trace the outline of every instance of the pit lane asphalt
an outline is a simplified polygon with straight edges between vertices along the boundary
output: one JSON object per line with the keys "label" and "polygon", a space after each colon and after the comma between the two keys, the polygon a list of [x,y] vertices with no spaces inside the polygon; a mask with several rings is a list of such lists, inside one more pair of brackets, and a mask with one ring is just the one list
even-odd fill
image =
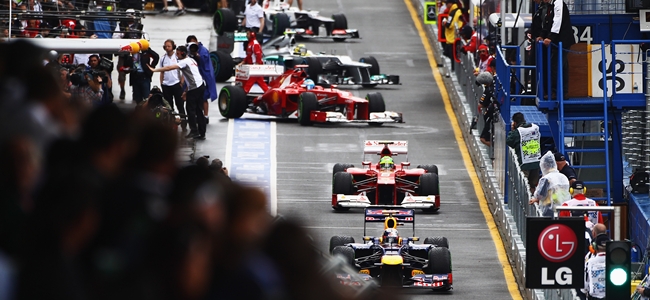
{"label": "pit lane asphalt", "polygon": [[[351,235],[359,242],[363,233],[363,210],[354,210],[344,213],[335,213],[331,208],[331,174],[334,163],[350,163],[360,166],[362,158],[362,141],[368,139],[409,140],[409,160],[413,166],[420,164],[436,164],[439,168],[441,196],[441,211],[436,214],[417,213],[416,218],[416,233],[423,239],[427,236],[442,235],[449,239],[454,275],[454,290],[448,294],[433,293],[429,290],[404,290],[403,299],[427,299],[433,295],[447,299],[511,299],[489,230],[475,195],[474,188],[466,170],[438,88],[435,82],[418,32],[403,1],[370,2],[362,0],[305,0],[305,8],[317,9],[325,16],[341,12],[346,14],[349,27],[359,29],[363,39],[337,43],[330,40],[304,42],[310,50],[349,55],[356,59],[371,55],[377,58],[383,73],[400,75],[403,85],[370,89],[350,89],[355,95],[363,97],[370,92],[382,92],[388,110],[403,112],[406,124],[389,124],[376,128],[364,124],[324,125],[303,128],[294,121],[277,121],[277,184],[278,214],[299,219],[310,232],[318,248],[327,252],[329,239],[332,235]],[[145,29],[152,35],[152,44],[158,49],[167,37],[184,41],[187,34],[194,34],[207,45],[209,31],[205,29],[206,17],[187,15],[176,18],[169,16],[150,16],[145,19]],[[221,119],[215,101],[210,107],[211,120],[207,130],[207,140],[196,143],[195,158],[204,155],[222,158],[226,155],[227,120]],[[379,235],[382,229],[380,224],[375,224],[367,234]],[[410,234],[410,228],[400,228],[402,234]]]}

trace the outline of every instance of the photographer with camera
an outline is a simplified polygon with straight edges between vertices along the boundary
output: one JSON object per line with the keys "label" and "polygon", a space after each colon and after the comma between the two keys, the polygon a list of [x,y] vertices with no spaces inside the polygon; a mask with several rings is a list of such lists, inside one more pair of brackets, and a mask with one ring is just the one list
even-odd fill
{"label": "photographer with camera", "polygon": [[102,77],[92,71],[85,70],[84,68],[77,68],[70,76],[70,80],[72,84],[70,88],[71,98],[72,101],[79,101],[77,102],[88,104],[92,106],[97,105],[101,103],[104,92],[102,89]]}
{"label": "photographer with camera", "polygon": [[112,85],[112,80],[110,76],[110,72],[112,71],[112,62],[111,62],[104,58],[100,58],[100,56],[96,54],[92,54],[89,58],[88,63],[88,70],[92,71],[100,76],[102,80],[102,85],[103,95],[101,100],[101,104],[108,104],[113,102]]}
{"label": "photographer with camera", "polygon": [[484,126],[480,136],[480,142],[488,146],[491,146],[492,134],[494,126],[494,122],[498,119],[496,117],[499,112],[499,103],[494,96],[494,80],[492,75],[488,72],[482,72],[477,75],[476,82],[477,85],[483,85],[484,89],[484,93],[479,100],[479,105],[478,109],[480,114],[482,113],[484,121]]}

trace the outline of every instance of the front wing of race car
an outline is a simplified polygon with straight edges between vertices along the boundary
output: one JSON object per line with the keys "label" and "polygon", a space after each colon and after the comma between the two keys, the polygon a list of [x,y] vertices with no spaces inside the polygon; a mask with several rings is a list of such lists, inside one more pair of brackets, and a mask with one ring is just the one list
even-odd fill
{"label": "front wing of race car", "polygon": [[309,30],[301,28],[293,28],[292,30],[295,35],[300,38],[311,39],[332,39],[330,38],[339,39],[360,39],[360,35],[358,29],[340,29],[332,30],[331,34],[326,36],[324,35],[315,35]]}
{"label": "front wing of race car", "polygon": [[[440,206],[440,199],[438,195],[418,196],[414,196],[407,193],[407,194],[402,202],[401,207],[413,209],[418,208],[422,209],[439,208]],[[372,204],[370,200],[367,196],[363,195],[351,195],[335,194],[336,202],[340,207],[355,208],[363,208],[371,206]]]}
{"label": "front wing of race car", "polygon": [[416,208],[427,209],[436,208],[440,208],[440,196],[438,195],[418,196],[414,196],[407,193],[403,200],[401,205],[402,207],[415,209]]}
{"label": "front wing of race car", "polygon": [[[415,288],[438,289],[447,289],[451,284],[451,274],[419,274],[412,277],[401,286],[404,288]],[[364,284],[365,282],[375,280],[372,276],[360,273],[358,274],[353,274],[337,273],[337,278],[342,285],[353,286],[359,286]]]}
{"label": "front wing of race car", "polygon": [[402,113],[394,112],[390,111],[369,113],[369,119],[365,120],[354,119],[350,120],[344,114],[340,112],[324,111],[312,111],[310,117],[311,122],[324,123],[403,123]]}
{"label": "front wing of race car", "polygon": [[404,287],[415,288],[425,288],[429,289],[444,288],[451,286],[451,273],[449,274],[419,274],[412,277],[411,278],[412,283],[404,285]]}

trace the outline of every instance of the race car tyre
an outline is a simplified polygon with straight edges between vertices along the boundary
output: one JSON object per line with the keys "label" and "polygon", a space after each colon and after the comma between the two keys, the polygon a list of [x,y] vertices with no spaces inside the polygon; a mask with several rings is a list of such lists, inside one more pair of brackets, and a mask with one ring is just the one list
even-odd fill
{"label": "race car tyre", "polygon": [[[431,248],[428,253],[428,259],[429,261],[428,270],[430,274],[447,274],[452,273],[452,267],[451,256],[448,248],[437,247],[439,248]],[[452,287],[448,287],[447,290],[451,288]]]}
{"label": "race car tyre", "polygon": [[331,16],[334,21],[333,24],[333,30],[340,29],[344,30],[348,28],[346,15],[342,14],[335,14]]}
{"label": "race car tyre", "polygon": [[371,66],[369,69],[370,75],[380,75],[380,69],[379,65],[377,61],[373,56],[368,56],[370,57],[364,57],[359,60],[359,61],[363,63],[370,64]]}
{"label": "race car tyre", "polygon": [[214,77],[216,82],[225,82],[232,77],[234,70],[235,65],[231,55],[222,51],[215,51],[210,53],[210,57],[211,61],[214,71]]}
{"label": "race car tyre", "polygon": [[330,239],[329,249],[330,255],[333,251],[333,249],[339,246],[343,246],[346,244],[355,242],[354,238],[350,236],[332,236]]}
{"label": "race car tyre", "polygon": [[218,104],[221,115],[226,118],[237,118],[241,117],[246,110],[247,106],[247,100],[246,95],[243,89],[239,86],[227,85],[222,88],[219,94],[218,100]]}
{"label": "race car tyre", "polygon": [[419,180],[419,184],[418,193],[420,196],[433,195],[439,195],[439,184],[438,175],[434,173],[425,173],[420,176]]}
{"label": "race car tyre", "polygon": [[336,163],[333,168],[333,176],[334,178],[334,174],[345,171],[347,168],[351,168],[355,166],[351,164],[348,164]]}
{"label": "race car tyre", "polygon": [[338,255],[344,258],[344,259],[350,266],[355,267],[355,254],[354,249],[351,248],[346,246],[338,246],[333,249],[332,254],[334,256]]}
{"label": "race car tyre", "polygon": [[447,238],[442,236],[435,236],[433,237],[429,237],[425,238],[424,243],[425,244],[430,244],[439,247],[449,248],[449,244]]}
{"label": "race car tyre", "polygon": [[437,175],[438,175],[438,167],[435,165],[418,165],[417,168],[421,168],[426,170],[428,174],[429,173],[433,173]]}
{"label": "race car tyre", "polygon": [[[383,97],[381,93],[370,93],[365,97],[368,101],[368,107],[369,113],[378,112],[384,112],[385,110],[385,103]],[[384,123],[369,123],[370,126],[380,126]],[[368,119],[369,121],[370,117],[368,114]]]}
{"label": "race car tyre", "polygon": [[300,95],[298,105],[298,120],[299,124],[305,126],[312,125],[312,122],[310,118],[312,111],[318,110],[318,100],[315,94],[310,92],[305,92]]}
{"label": "race car tyre", "polygon": [[237,29],[238,23],[235,13],[231,10],[227,8],[222,8],[217,10],[213,16],[213,25],[215,32],[219,35],[223,35],[224,32],[233,32]]}
{"label": "race car tyre", "polygon": [[321,73],[323,68],[321,62],[315,57],[307,57],[303,59],[303,64],[309,65],[308,66],[307,72],[308,78],[309,78],[313,80],[317,85],[319,81],[319,76]]}
{"label": "race car tyre", "polygon": [[[344,14],[334,14],[332,17],[333,21],[334,20],[332,28],[333,30],[342,29],[347,29],[347,20]],[[336,37],[332,39],[336,42],[342,42],[346,40],[346,38],[338,38]]]}
{"label": "race car tyre", "polygon": [[290,20],[288,15],[284,13],[278,13],[273,16],[273,29],[272,36],[278,36],[283,35],[286,29],[290,27]]}
{"label": "race car tyre", "polygon": [[334,174],[333,185],[333,194],[339,194],[350,195],[354,193],[354,189],[353,178],[352,174],[345,172],[338,172]]}

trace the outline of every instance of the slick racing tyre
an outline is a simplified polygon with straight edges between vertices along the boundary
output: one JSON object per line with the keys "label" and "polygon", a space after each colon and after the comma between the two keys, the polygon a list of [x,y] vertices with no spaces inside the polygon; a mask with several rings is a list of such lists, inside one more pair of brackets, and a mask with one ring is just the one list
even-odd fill
{"label": "slick racing tyre", "polygon": [[333,178],[336,173],[345,171],[347,168],[351,168],[355,166],[351,164],[346,164],[338,163],[334,165],[332,175],[333,173]]}
{"label": "slick racing tyre", "polygon": [[427,173],[432,173],[438,175],[438,167],[435,165],[418,165],[417,168],[421,168],[427,171]]}
{"label": "slick racing tyre", "polygon": [[435,236],[433,237],[429,237],[425,238],[424,243],[425,244],[431,244],[436,246],[439,247],[449,248],[449,244],[447,238],[445,237],[439,236]]}
{"label": "slick racing tyre", "polygon": [[[419,181],[418,193],[420,196],[435,195],[439,195],[439,184],[438,175],[434,173],[425,173],[420,176]],[[424,212],[435,212],[439,210],[439,207],[434,207],[430,208],[423,209]]]}
{"label": "slick racing tyre", "polygon": [[[366,100],[368,100],[368,109],[369,113],[378,112],[384,112],[385,110],[385,103],[383,97],[381,93],[370,93],[366,95]],[[380,126],[384,123],[369,123],[370,126]],[[370,115],[368,115],[368,120],[370,119]]]}
{"label": "slick racing tyre", "polygon": [[308,67],[307,72],[308,78],[312,79],[317,85],[319,82],[319,76],[323,70],[321,62],[315,57],[307,57],[303,59],[303,64],[306,64]]}
{"label": "slick racing tyre", "polygon": [[220,51],[215,51],[210,53],[210,57],[211,61],[214,71],[214,77],[216,82],[225,82],[232,77],[234,70],[234,62],[230,54]]}
{"label": "slick racing tyre", "polygon": [[332,254],[334,256],[338,255],[342,257],[350,266],[355,267],[355,254],[354,249],[351,248],[346,246],[338,246],[333,249]]}
{"label": "slick racing tyre", "polygon": [[329,248],[329,252],[332,253],[334,248],[339,246],[343,246],[346,244],[355,242],[354,238],[350,236],[332,236],[330,240]]}
{"label": "slick racing tyre", "polygon": [[420,176],[419,181],[418,193],[420,196],[435,195],[439,195],[439,182],[437,174],[433,173],[425,173]]}
{"label": "slick racing tyre", "polygon": [[370,75],[380,75],[380,69],[379,65],[377,61],[373,56],[368,56],[370,57],[364,57],[359,60],[359,62],[360,62],[372,65],[371,66],[369,69]]}
{"label": "slick racing tyre", "polygon": [[231,10],[227,8],[222,8],[217,10],[213,16],[213,25],[215,32],[219,35],[223,35],[224,32],[233,32],[237,29],[238,23],[235,13]]}
{"label": "slick racing tyre", "polygon": [[[367,79],[362,82],[366,82],[370,81],[370,77],[374,75],[380,75],[380,70],[379,65],[377,61],[373,56],[368,56],[370,57],[363,57],[358,61],[364,63],[372,65],[371,66],[371,67],[367,69],[368,74],[363,74],[362,77],[368,77]],[[362,84],[363,87],[367,88],[371,88],[376,86],[378,84]]]}
{"label": "slick racing tyre", "polygon": [[331,16],[334,21],[333,24],[333,29],[335,30],[337,29],[344,30],[348,28],[346,15],[342,14],[335,14]]}
{"label": "slick racing tyre", "polygon": [[[334,20],[332,28],[334,30],[343,30],[347,29],[347,20],[344,14],[334,14],[332,17],[333,21]],[[336,38],[336,37],[332,39],[336,42],[342,42],[346,40],[346,38]]]}
{"label": "slick racing tyre", "polygon": [[219,109],[222,116],[226,118],[240,118],[246,110],[247,106],[247,100],[246,95],[244,91],[241,87],[237,86],[227,85],[222,88],[219,94],[218,101]]}
{"label": "slick racing tyre", "polygon": [[[338,172],[334,174],[332,187],[332,191],[333,195],[343,194],[348,195],[354,194],[354,187],[353,178],[352,174],[345,172]],[[338,204],[332,207],[336,211],[348,211],[350,207],[342,207]]]}
{"label": "slick racing tyre", "polygon": [[289,16],[283,13],[278,13],[272,16],[273,23],[273,30],[272,35],[273,37],[277,36],[284,35],[285,30],[290,27],[290,21]]}
{"label": "slick racing tyre", "polygon": [[[451,256],[448,248],[438,247],[440,248],[431,248],[428,253],[428,260],[429,264],[428,269],[429,274],[448,274],[452,272],[452,267]],[[448,290],[452,287],[448,287],[446,289]]]}
{"label": "slick racing tyre", "polygon": [[310,118],[312,111],[318,111],[318,100],[315,94],[310,92],[305,92],[300,95],[298,106],[298,120],[299,124],[305,126],[312,125],[312,122]]}

